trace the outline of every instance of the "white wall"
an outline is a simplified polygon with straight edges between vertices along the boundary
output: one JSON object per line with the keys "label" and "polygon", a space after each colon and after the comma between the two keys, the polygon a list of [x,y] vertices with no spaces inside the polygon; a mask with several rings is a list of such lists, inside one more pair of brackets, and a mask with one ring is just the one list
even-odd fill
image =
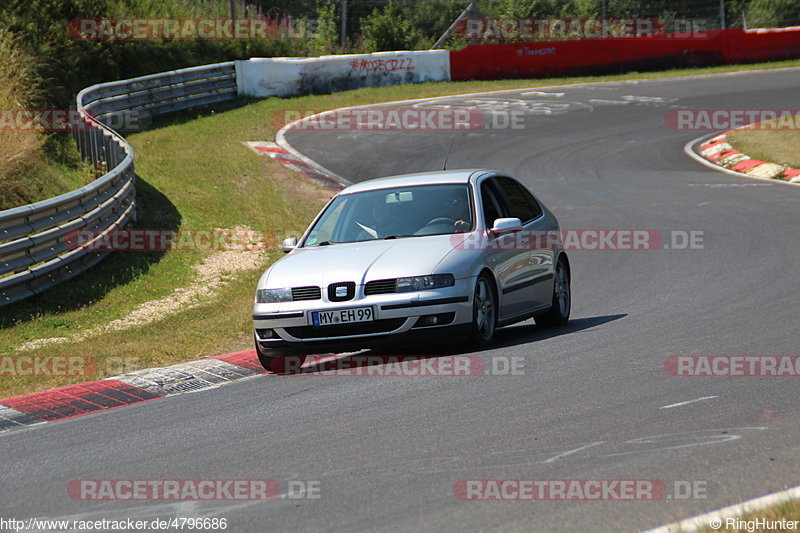
{"label": "white wall", "polygon": [[364,87],[372,87],[429,81],[450,81],[449,51],[443,50],[429,51],[384,52],[365,54],[325,56],[317,58],[254,58],[243,61],[236,61],[236,75],[239,96],[261,97],[327,93]]}

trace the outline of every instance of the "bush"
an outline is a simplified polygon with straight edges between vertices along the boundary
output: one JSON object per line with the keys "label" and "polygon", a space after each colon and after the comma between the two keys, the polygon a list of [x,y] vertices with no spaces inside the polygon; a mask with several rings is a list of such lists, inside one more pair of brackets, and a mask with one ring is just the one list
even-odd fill
{"label": "bush", "polygon": [[[186,67],[258,56],[309,55],[310,41],[286,36],[276,39],[244,41],[240,40],[191,41],[187,40],[93,41],[75,39],[68,31],[68,21],[79,18],[229,18],[229,1],[195,0],[190,5],[183,0],[3,0],[0,4],[0,59],[0,110],[43,108],[67,109],[74,106],[76,93],[89,85]],[[0,210],[47,198],[81,186],[93,178],[78,157],[71,135],[64,133],[44,133],[32,131],[0,131]],[[237,18],[265,16],[261,11],[238,0],[236,7]]]}
{"label": "bush", "polygon": [[[200,17],[229,18],[228,1],[196,0],[190,5],[181,0],[36,0],[6,0],[0,8],[0,20],[5,20],[10,31],[19,36],[22,45],[28,54],[39,59],[37,71],[43,81],[44,96],[51,105],[61,108],[71,105],[78,91],[92,84],[149,74],[186,67],[257,56],[308,55],[310,48],[309,40],[289,37],[263,40],[206,40],[94,41],[74,39],[66,29],[70,20],[78,18],[195,18]],[[262,11],[239,2],[237,8],[237,18],[266,16]]]}
{"label": "bush", "polygon": [[[10,130],[0,130],[0,209],[10,208],[26,201],[28,197],[36,196],[36,176],[41,172],[42,150],[44,136],[32,130]],[[16,112],[32,107],[37,98],[39,91],[34,58],[23,51],[19,44],[19,40],[4,28],[0,26],[0,55],[3,59],[0,63],[0,112],[5,115],[4,124]]]}
{"label": "bush", "polygon": [[[361,21],[366,47],[372,51],[411,50],[426,47],[423,41],[425,38],[421,31],[410,18],[403,16],[403,9],[390,0],[383,8],[377,8],[367,17]],[[428,39],[429,45],[433,42]]]}
{"label": "bush", "polygon": [[800,0],[752,0],[747,10],[747,24],[749,28],[768,27],[780,27],[800,24]]}

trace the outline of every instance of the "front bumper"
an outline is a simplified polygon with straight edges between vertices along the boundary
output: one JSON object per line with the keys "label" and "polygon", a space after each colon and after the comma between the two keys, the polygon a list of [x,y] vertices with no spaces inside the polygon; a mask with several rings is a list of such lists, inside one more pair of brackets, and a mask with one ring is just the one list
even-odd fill
{"label": "front bumper", "polygon": [[[264,349],[282,351],[330,345],[343,346],[369,346],[406,339],[425,339],[445,334],[456,326],[468,326],[472,321],[472,280],[461,279],[452,287],[412,293],[396,293],[366,296],[359,294],[352,300],[344,302],[331,302],[326,300],[298,301],[273,304],[255,304],[253,316],[256,342]],[[314,326],[311,313],[315,311],[328,311],[367,307],[373,308],[374,321],[321,326]]]}

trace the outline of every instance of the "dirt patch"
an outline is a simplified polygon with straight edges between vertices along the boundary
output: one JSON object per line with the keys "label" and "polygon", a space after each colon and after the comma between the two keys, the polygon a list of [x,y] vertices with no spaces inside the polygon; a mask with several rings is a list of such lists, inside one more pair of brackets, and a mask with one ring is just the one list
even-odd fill
{"label": "dirt patch", "polygon": [[306,202],[312,202],[321,206],[323,205],[334,196],[335,192],[324,188],[304,178],[297,173],[272,160],[271,158],[264,158],[262,166],[264,173],[269,176],[272,181],[283,190],[288,197]]}
{"label": "dirt patch", "polygon": [[126,316],[74,335],[33,340],[20,345],[18,350],[25,351],[37,349],[50,344],[81,341],[105,333],[143,326],[159,321],[169,316],[198,306],[212,299],[230,280],[235,273],[256,269],[262,265],[265,257],[262,251],[228,251],[218,252],[206,258],[193,267],[196,273],[196,278],[189,286],[177,288],[168,296],[143,303]]}

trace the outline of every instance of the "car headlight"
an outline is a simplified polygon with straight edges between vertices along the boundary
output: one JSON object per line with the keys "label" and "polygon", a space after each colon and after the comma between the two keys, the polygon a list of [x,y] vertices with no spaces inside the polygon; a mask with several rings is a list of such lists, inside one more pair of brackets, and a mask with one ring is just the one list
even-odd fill
{"label": "car headlight", "polygon": [[270,303],[287,302],[293,300],[291,288],[282,288],[280,289],[258,289],[256,293],[256,303]]}
{"label": "car headlight", "polygon": [[423,290],[435,289],[445,287],[453,286],[455,283],[454,275],[450,274],[438,274],[434,275],[418,276],[412,277],[398,278],[395,291],[398,292],[409,292]]}

